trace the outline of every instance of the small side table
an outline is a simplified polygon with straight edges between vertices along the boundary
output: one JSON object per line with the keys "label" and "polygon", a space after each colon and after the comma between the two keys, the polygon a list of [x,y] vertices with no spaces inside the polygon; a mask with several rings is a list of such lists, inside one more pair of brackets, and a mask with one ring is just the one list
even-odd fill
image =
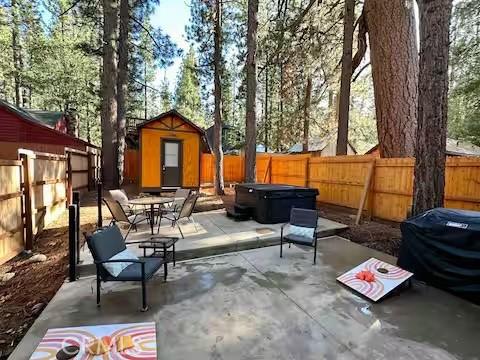
{"label": "small side table", "polygon": [[[180,238],[176,237],[152,236],[148,241],[143,242],[139,244],[139,248],[143,250],[144,257],[159,257],[163,258],[164,262],[164,278],[166,281],[168,272],[167,267],[168,262],[172,261],[174,266],[176,265],[175,252],[175,244]],[[147,255],[147,250],[150,249],[153,251],[150,255]],[[173,248],[170,250],[168,249]]]}

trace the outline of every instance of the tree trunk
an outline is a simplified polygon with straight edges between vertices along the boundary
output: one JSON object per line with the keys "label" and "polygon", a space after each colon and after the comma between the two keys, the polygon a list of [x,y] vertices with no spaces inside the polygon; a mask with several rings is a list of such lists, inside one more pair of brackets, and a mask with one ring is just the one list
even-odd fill
{"label": "tree trunk", "polygon": [[264,143],[265,153],[267,153],[268,149],[268,144],[269,140],[268,133],[269,130],[268,125],[268,110],[269,90],[269,86],[268,88],[269,83],[268,64],[266,64],[265,67],[265,90],[264,107],[265,105],[264,114]]}
{"label": "tree trunk", "polygon": [[116,154],[117,142],[116,126],[117,118],[117,99],[116,101],[117,75],[116,46],[118,19],[118,4],[116,0],[103,0],[103,15],[104,19],[103,32],[103,61],[102,84],[102,158],[103,182],[107,188],[118,187],[118,178]]}
{"label": "tree trunk", "polygon": [[19,5],[16,0],[11,0],[12,22],[12,48],[14,71],[14,78],[15,100],[15,104],[18,108],[22,104],[21,97],[21,62],[21,54],[20,37],[19,30],[20,24]]}
{"label": "tree trunk", "polygon": [[246,108],[246,133],[245,156],[245,181],[248,183],[256,183],[256,104],[257,82],[257,65],[256,61],[257,41],[257,32],[258,22],[257,18],[258,8],[258,0],[248,0],[248,19],[247,42],[246,82],[247,89]]}
{"label": "tree trunk", "polygon": [[280,62],[280,87],[279,92],[280,90],[279,99],[279,123],[277,131],[277,151],[280,152],[282,151],[283,143],[283,138],[282,133],[283,135],[284,121],[283,113],[284,109],[284,71],[283,62],[284,61]]}
{"label": "tree trunk", "polygon": [[118,46],[118,70],[117,93],[117,141],[118,143],[117,164],[119,184],[123,184],[124,160],[126,129],[126,100],[128,89],[128,60],[129,56],[128,51],[129,23],[129,16],[130,12],[129,5],[129,0],[120,0],[120,26]]}
{"label": "tree trunk", "polygon": [[311,96],[312,88],[312,77],[308,75],[305,93],[304,110],[303,134],[303,138],[302,151],[307,153],[309,150],[309,139],[310,117]]}
{"label": "tree trunk", "polygon": [[339,155],[347,155],[349,119],[350,97],[352,71],[352,50],[354,27],[354,18],[355,0],[346,0],[344,8],[344,28],[343,51],[342,61],[341,80],[339,106],[338,128],[336,154]]}
{"label": "tree trunk", "polygon": [[144,120],[146,121],[148,118],[148,100],[147,95],[148,97],[147,84],[147,64],[145,60],[144,61],[143,65],[144,85]]}
{"label": "tree trunk", "polygon": [[221,20],[222,12],[221,5],[221,0],[215,0],[215,13],[214,36],[214,108],[214,144],[215,166],[215,191],[217,195],[224,195],[223,162],[222,135],[222,92],[221,83],[222,61],[222,47]]}
{"label": "tree trunk", "polygon": [[418,71],[418,56],[414,12],[414,0],[365,0],[366,27],[368,28],[373,81],[380,155],[384,157],[398,157],[413,156],[415,145],[415,132],[417,115]]}
{"label": "tree trunk", "polygon": [[449,30],[452,7],[452,0],[419,1],[420,29],[420,59],[417,140],[415,169],[413,213],[418,214],[432,208],[443,206],[444,198],[447,121],[448,91]]}

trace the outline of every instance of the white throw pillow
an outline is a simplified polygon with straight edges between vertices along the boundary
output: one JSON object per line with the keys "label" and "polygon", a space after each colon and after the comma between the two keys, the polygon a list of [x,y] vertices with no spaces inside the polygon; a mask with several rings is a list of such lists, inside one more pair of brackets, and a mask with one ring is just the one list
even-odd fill
{"label": "white throw pillow", "polygon": [[[107,263],[103,264],[104,268],[113,276],[116,277],[126,268],[133,263],[129,262],[113,262],[111,263]],[[127,248],[119,253],[118,253],[109,259],[110,260],[138,260],[139,258],[132,252]]]}
{"label": "white throw pillow", "polygon": [[314,233],[315,228],[301,227],[302,226],[289,225],[288,227],[287,234],[295,235],[313,239]]}

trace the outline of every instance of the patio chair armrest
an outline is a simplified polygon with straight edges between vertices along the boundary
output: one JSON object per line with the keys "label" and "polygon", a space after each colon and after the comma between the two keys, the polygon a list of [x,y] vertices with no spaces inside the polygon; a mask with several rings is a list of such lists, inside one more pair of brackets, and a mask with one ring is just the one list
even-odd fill
{"label": "patio chair armrest", "polygon": [[143,264],[146,262],[140,259],[114,259],[114,260],[96,261],[93,262],[97,265],[101,265],[107,263],[119,263],[123,262],[134,263],[138,263]]}

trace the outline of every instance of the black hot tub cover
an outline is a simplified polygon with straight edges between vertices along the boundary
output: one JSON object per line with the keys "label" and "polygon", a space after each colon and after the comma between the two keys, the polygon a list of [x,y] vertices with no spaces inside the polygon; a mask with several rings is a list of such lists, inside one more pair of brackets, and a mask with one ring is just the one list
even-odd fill
{"label": "black hot tub cover", "polygon": [[406,220],[401,224],[402,242],[398,262],[399,266],[414,273],[416,278],[466,298],[480,304],[480,212],[440,208],[436,208]]}

